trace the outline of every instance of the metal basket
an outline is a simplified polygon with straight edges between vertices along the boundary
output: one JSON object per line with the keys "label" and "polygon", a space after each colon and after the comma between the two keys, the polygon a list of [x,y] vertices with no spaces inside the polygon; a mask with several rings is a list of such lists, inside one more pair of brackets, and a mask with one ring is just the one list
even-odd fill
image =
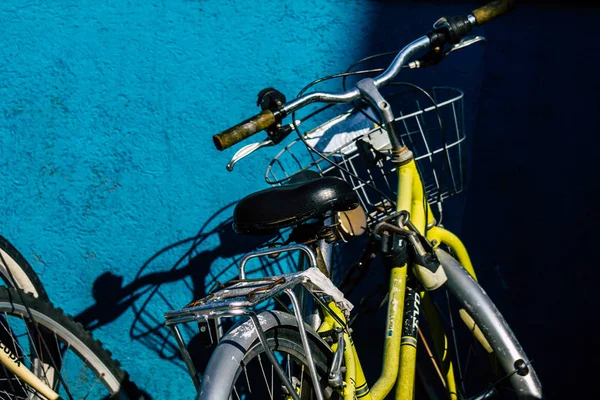
{"label": "metal basket", "polygon": [[[359,196],[362,205],[368,217],[368,227],[394,212],[398,180],[395,166],[389,161],[390,145],[386,131],[374,122],[378,120],[370,108],[358,108],[354,107],[341,113],[312,129],[303,135],[305,142],[299,138],[290,143],[276,155],[267,168],[264,179],[271,185],[282,185],[305,171],[313,171],[322,176],[337,176],[350,183]],[[464,127],[463,92],[457,89],[445,87],[436,87],[429,92],[437,105],[437,110],[431,101],[423,96],[416,99],[415,94],[385,97],[392,105],[396,119],[396,130],[402,141],[413,152],[423,183],[427,199],[432,204],[439,203],[463,190],[464,181],[463,158],[465,134]],[[310,149],[306,144],[317,149],[326,159]],[[334,161],[337,165],[333,165],[327,159]]]}

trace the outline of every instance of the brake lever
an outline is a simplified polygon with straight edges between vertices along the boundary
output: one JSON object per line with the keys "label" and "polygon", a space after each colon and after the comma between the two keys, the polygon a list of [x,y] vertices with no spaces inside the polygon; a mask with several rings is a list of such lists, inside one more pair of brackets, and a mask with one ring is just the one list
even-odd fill
{"label": "brake lever", "polygon": [[417,60],[411,62],[407,65],[411,69],[415,69],[429,66],[436,65],[442,61],[447,55],[453,52],[467,47],[478,42],[487,42],[486,38],[482,36],[472,36],[464,38],[458,43],[443,51],[439,48],[433,49],[428,53],[424,56]]}
{"label": "brake lever", "polygon": [[467,47],[478,42],[487,42],[486,38],[482,36],[470,36],[464,38],[458,43],[450,47],[444,54],[444,56],[446,56],[451,53],[453,52]]}
{"label": "brake lever", "polygon": [[276,143],[271,139],[269,138],[261,142],[258,142],[247,145],[243,147],[235,153],[227,165],[226,169],[231,172],[234,166],[237,162],[251,154],[256,151],[264,147],[272,146]]}

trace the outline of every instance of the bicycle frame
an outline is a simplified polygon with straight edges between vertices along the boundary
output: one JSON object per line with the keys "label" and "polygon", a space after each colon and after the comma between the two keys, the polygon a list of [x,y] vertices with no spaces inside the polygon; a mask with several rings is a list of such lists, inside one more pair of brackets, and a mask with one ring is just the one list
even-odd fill
{"label": "bicycle frame", "polygon": [[[379,400],[385,398],[396,384],[396,399],[413,399],[416,356],[416,336],[403,335],[402,330],[407,289],[406,282],[409,265],[405,264],[391,268],[387,317],[386,322],[382,374],[369,390],[354,344],[345,333],[346,346],[344,350],[346,365],[353,362],[354,366],[348,368],[345,379],[344,398],[349,400],[353,398]],[[428,203],[424,203],[423,187],[414,159],[398,166],[398,176],[397,211],[406,211],[410,212],[412,222],[420,232],[424,232],[426,223],[425,212],[429,214],[427,220],[433,221],[433,216]],[[428,238],[447,245],[460,256],[459,260],[475,279],[475,275],[465,248],[458,238],[450,232],[438,227],[431,227]],[[446,383],[451,399],[456,399],[455,381],[451,361],[446,374]],[[333,327],[344,328],[325,312],[325,319],[318,332],[328,331]],[[434,344],[445,343],[445,336],[438,323],[431,321],[434,331]],[[421,301],[427,311],[431,310],[427,294],[421,294]],[[342,313],[337,310],[336,314],[343,319]],[[335,303],[330,307],[335,310]],[[337,343],[332,350],[337,349]],[[441,350],[436,345],[436,350]]]}
{"label": "bicycle frame", "polygon": [[[434,221],[429,204],[425,200],[420,177],[413,159],[398,166],[399,181],[397,211],[410,211],[412,224],[421,232],[437,247],[443,243],[456,255],[458,261],[437,248],[436,253],[447,275],[447,285],[462,305],[461,317],[484,347],[493,350],[486,340],[490,339],[501,365],[515,388],[528,398],[541,398],[541,385],[532,367],[522,374],[517,371],[517,362],[528,364],[527,358],[512,332],[478,283],[467,251],[460,239],[451,232],[436,226],[426,227],[426,221]],[[407,286],[408,269],[415,266],[406,264],[391,267],[387,319],[386,324],[382,372],[380,377],[369,390],[358,356],[351,339],[345,335],[346,346],[343,353],[347,368],[343,393],[344,399],[380,400],[385,398],[395,386],[395,400],[409,400],[413,398],[416,364],[418,311],[420,302],[431,331],[435,349],[441,360],[443,377],[448,397],[453,400],[458,399],[453,364],[447,349],[447,341],[438,312],[427,292],[423,292],[410,300],[408,294],[411,290]],[[325,313],[324,321],[319,331],[325,331],[334,327],[346,328]],[[403,329],[408,325],[403,322],[412,317],[412,329]],[[488,339],[481,333],[480,327],[485,327]],[[338,309],[337,316],[344,318]],[[335,303],[330,306],[335,310]]]}
{"label": "bicycle frame", "polygon": [[10,371],[20,379],[40,394],[50,400],[55,400],[60,399],[59,395],[43,382],[23,364],[16,355],[11,352],[10,349],[0,342],[0,362]]}
{"label": "bicycle frame", "polygon": [[[421,234],[425,234],[428,239],[443,243],[461,255],[461,263],[464,262],[470,274],[476,279],[475,275],[465,248],[458,238],[449,232],[439,227],[433,227],[427,232],[426,221],[434,221],[430,206],[426,201],[420,177],[414,159],[397,167],[399,181],[398,188],[397,211],[408,211],[411,217],[411,221]],[[385,397],[393,387],[395,377],[396,389],[396,399],[413,399],[417,343],[416,332],[415,336],[398,333],[389,337],[392,342],[384,347],[384,360],[382,376],[373,387],[373,399],[380,399]],[[407,272],[409,265],[392,267],[390,283],[390,303],[388,314],[388,326],[394,326],[394,320],[403,318],[405,305],[406,281]],[[442,359],[446,358],[443,345],[446,340],[444,333],[437,321],[437,315],[430,315],[426,312],[430,324],[433,328],[434,343],[439,354],[443,354]],[[456,399],[455,380],[451,361],[449,362],[446,374],[446,385],[451,399]],[[421,293],[421,301],[425,310],[430,312],[435,310],[427,293]],[[392,300],[397,303],[394,308]]]}

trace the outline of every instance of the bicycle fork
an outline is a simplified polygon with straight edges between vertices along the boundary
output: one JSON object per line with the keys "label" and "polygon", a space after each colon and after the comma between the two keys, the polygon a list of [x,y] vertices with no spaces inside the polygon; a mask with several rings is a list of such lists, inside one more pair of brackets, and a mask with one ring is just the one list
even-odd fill
{"label": "bicycle fork", "polygon": [[542,399],[541,384],[530,362],[511,329],[482,288],[460,264],[451,256],[440,248],[435,251],[448,277],[446,285],[481,330],[486,333],[486,338],[490,344],[493,344],[494,350],[503,369],[509,378],[519,397],[530,399]]}
{"label": "bicycle fork", "polygon": [[[418,293],[405,284],[407,266],[405,266],[392,269],[390,286],[391,286],[388,308],[388,318],[382,375],[370,390],[367,384],[354,344],[346,331],[343,332],[344,344],[342,349],[338,349],[339,341],[331,347],[339,358],[338,351],[343,352],[345,364],[347,368],[342,392],[345,399],[379,400],[384,398],[396,384],[395,399],[412,399],[415,376],[416,350],[420,297]],[[452,257],[440,249],[434,250],[448,277],[446,285],[466,310],[491,343],[504,370],[507,373],[520,398],[542,399],[541,384],[529,360],[514,335],[485,292],[462,266]],[[325,313],[324,321],[319,331],[323,332],[342,327],[329,313]],[[334,312],[341,318],[345,318],[334,303],[329,303],[329,310]],[[403,296],[404,302],[401,310],[398,303],[399,296]],[[453,384],[446,388],[450,393],[455,392]],[[427,311],[427,299],[423,297],[423,305]],[[454,383],[447,375],[447,384]],[[448,371],[451,376],[453,371]]]}

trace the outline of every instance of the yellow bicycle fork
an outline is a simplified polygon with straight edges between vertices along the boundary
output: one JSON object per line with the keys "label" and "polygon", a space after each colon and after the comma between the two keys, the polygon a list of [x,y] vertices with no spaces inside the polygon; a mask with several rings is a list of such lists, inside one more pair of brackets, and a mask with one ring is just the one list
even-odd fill
{"label": "yellow bicycle fork", "polygon": [[[408,269],[414,266],[406,265],[391,267],[387,319],[384,343],[382,373],[373,386],[369,389],[359,358],[351,338],[346,330],[344,334],[345,347],[344,356],[346,371],[342,393],[345,400],[359,399],[364,400],[383,400],[395,388],[395,398],[399,400],[413,400],[417,351],[416,323],[414,332],[403,332],[403,322],[405,318],[405,301],[407,294],[406,282]],[[412,223],[420,233],[425,232],[429,240],[436,245],[444,244],[452,250],[463,267],[476,279],[467,251],[461,241],[452,233],[440,227],[435,226],[427,230],[426,224],[434,220],[430,207],[425,200],[422,184],[414,159],[398,167],[399,184],[398,188],[397,211],[408,211]],[[428,293],[420,293],[420,303],[426,317],[444,377],[444,383],[450,399],[457,399],[456,385],[453,367],[448,350],[448,340],[441,325],[437,311]],[[338,316],[337,320],[326,313],[319,332],[323,332],[337,328],[347,329],[337,321],[346,322],[343,314],[332,301],[328,307]],[[331,347],[336,351],[337,343]]]}

